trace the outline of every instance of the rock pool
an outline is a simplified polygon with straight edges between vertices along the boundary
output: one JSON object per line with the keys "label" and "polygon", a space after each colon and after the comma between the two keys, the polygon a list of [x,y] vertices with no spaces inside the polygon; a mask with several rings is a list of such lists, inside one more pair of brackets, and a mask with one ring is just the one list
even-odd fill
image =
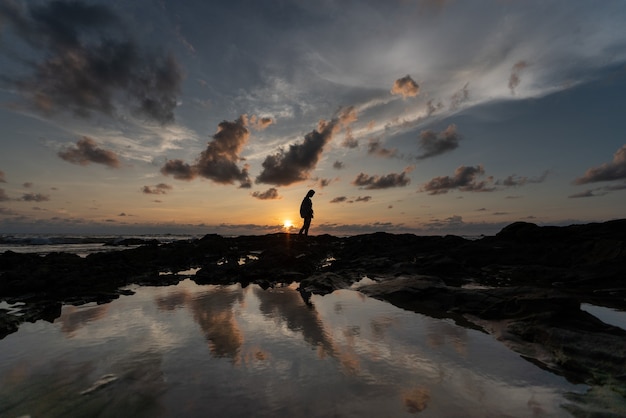
{"label": "rock pool", "polygon": [[570,416],[563,406],[570,403],[566,394],[585,392],[587,385],[576,385],[525,360],[487,334],[455,325],[451,320],[430,318],[365,296],[355,290],[340,290],[324,296],[313,295],[307,304],[293,285],[272,288],[201,285],[187,279],[172,287],[130,287],[135,293],[102,305],[64,306],[60,317],[53,322],[24,323],[19,330],[0,341],[0,417],[62,417],[73,416],[105,417],[244,416],[339,417],[419,416],[423,417]]}

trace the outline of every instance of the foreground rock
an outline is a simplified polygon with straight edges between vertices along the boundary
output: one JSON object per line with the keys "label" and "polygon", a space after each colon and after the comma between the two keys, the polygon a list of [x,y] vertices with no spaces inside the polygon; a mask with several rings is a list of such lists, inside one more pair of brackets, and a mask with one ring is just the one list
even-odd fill
{"label": "foreground rock", "polygon": [[[541,227],[528,223],[512,223],[496,235],[473,241],[454,236],[425,236],[379,233],[342,238],[325,235],[308,238],[285,234],[228,238],[210,234],[200,239],[160,245],[154,240],[137,248],[114,252],[96,253],[84,258],[68,254],[55,253],[42,256],[6,252],[0,256],[0,300],[22,304],[22,317],[0,312],[0,337],[16,330],[21,322],[57,318],[62,303],[107,302],[126,292],[119,289],[129,284],[162,285],[175,283],[188,276],[175,273],[193,268],[198,270],[191,278],[201,284],[256,283],[263,287],[297,281],[304,298],[349,287],[367,277],[369,285],[358,287],[363,293],[430,316],[451,318],[461,325],[488,332],[530,360],[576,382],[583,382],[605,390],[620,401],[626,403],[626,330],[603,323],[580,309],[581,302],[626,310],[626,219],[611,222],[563,227]],[[584,416],[590,411],[571,411]]]}

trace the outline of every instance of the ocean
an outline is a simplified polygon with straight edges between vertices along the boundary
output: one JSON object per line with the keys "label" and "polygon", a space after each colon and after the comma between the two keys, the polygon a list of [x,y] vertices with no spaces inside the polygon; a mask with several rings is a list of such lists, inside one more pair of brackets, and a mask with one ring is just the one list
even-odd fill
{"label": "ocean", "polygon": [[84,235],[62,234],[0,234],[0,254],[6,251],[12,251],[18,253],[33,253],[43,255],[55,252],[62,252],[75,254],[84,257],[92,253],[122,250],[136,247],[145,243],[157,240],[160,243],[170,243],[176,241],[201,238],[203,234],[194,235],[188,234],[161,234],[139,235]]}

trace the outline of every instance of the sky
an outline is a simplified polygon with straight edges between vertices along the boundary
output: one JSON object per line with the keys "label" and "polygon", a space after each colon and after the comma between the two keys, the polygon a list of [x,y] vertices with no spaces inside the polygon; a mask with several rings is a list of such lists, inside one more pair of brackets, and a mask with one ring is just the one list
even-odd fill
{"label": "sky", "polygon": [[213,233],[233,235],[299,231],[299,204],[310,188],[316,190],[311,234],[348,235],[381,231],[430,235],[490,235],[516,220],[554,226],[625,218],[626,194],[626,1],[527,0],[317,0],[184,0],[0,0],[0,233]]}

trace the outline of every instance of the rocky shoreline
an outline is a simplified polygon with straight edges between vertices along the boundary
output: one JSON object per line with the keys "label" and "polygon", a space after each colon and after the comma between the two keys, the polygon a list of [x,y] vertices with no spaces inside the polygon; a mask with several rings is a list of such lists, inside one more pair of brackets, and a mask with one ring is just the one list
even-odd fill
{"label": "rocky shoreline", "polygon": [[[303,237],[285,234],[228,238],[210,234],[200,239],[160,244],[156,241],[135,242],[139,247],[120,251],[95,253],[83,258],[67,253],[52,253],[45,256],[7,252],[0,255],[0,300],[19,307],[20,315],[0,309],[0,339],[16,331],[22,322],[42,319],[51,321],[60,315],[62,304],[105,303],[130,291],[121,289],[129,284],[170,285],[188,277],[201,284],[255,283],[265,288],[281,283],[297,282],[305,302],[313,294],[323,294],[353,286],[365,294],[426,315],[452,319],[459,325],[487,332],[532,362],[564,376],[573,382],[589,384],[592,389],[569,408],[587,408],[570,410],[575,416],[622,416],[626,411],[626,330],[604,323],[579,307],[585,303],[626,311],[626,223],[626,219],[602,223],[556,227],[543,227],[523,222],[512,223],[494,236],[471,241],[457,236],[417,236],[410,234],[375,233],[342,238],[326,235]],[[197,269],[193,275],[176,273]]]}

